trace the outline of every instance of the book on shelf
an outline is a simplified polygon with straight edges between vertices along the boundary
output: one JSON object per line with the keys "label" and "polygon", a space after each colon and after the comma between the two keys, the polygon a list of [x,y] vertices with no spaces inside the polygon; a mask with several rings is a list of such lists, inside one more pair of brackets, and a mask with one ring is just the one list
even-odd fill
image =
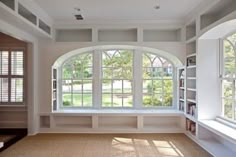
{"label": "book on shelf", "polygon": [[187,106],[188,106],[187,109],[187,114],[188,114],[194,117],[196,116],[196,104],[194,103],[188,103]]}
{"label": "book on shelf", "polygon": [[196,132],[196,123],[187,118],[186,121],[186,130],[191,132],[193,134],[197,133]]}
{"label": "book on shelf", "polygon": [[184,111],[184,103],[185,102],[181,101],[179,103],[179,109],[180,111]]}
{"label": "book on shelf", "polygon": [[194,56],[187,58],[187,66],[192,66],[196,65],[196,57]]}
{"label": "book on shelf", "polygon": [[180,79],[179,82],[179,86],[183,88],[184,88],[184,81],[185,83],[184,79]]}

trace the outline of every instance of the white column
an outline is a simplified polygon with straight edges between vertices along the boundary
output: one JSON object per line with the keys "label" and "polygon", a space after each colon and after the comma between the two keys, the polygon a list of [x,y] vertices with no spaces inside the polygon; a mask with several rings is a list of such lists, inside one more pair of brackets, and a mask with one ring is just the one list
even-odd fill
{"label": "white column", "polygon": [[142,108],[142,51],[140,50],[135,50],[134,53],[134,57],[133,62],[134,60],[133,66],[134,64],[133,72],[134,70],[133,75],[133,86],[134,102],[134,108]]}
{"label": "white column", "polygon": [[101,50],[95,50],[93,57],[94,62],[92,63],[94,63],[93,68],[93,79],[94,77],[93,82],[93,102],[94,108],[95,108],[99,109],[101,106],[102,99],[101,90],[102,90],[101,83],[101,64],[102,54]]}

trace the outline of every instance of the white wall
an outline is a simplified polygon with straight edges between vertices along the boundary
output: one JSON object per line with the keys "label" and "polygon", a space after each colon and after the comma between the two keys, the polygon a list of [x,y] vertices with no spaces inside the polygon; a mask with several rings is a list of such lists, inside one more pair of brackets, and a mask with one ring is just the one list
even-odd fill
{"label": "white wall", "polygon": [[202,120],[203,119],[213,119],[220,114],[221,109],[220,92],[219,68],[219,49],[220,47],[219,42],[220,44],[219,39],[214,39],[216,40],[211,39],[207,40],[208,39],[200,39],[202,40],[198,40],[198,45],[197,66],[197,78],[198,100],[198,118]]}

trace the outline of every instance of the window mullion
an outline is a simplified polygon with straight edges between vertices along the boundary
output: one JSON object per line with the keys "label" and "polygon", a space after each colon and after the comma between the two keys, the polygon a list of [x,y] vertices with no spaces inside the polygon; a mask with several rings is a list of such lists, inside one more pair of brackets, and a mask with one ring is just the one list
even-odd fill
{"label": "window mullion", "polygon": [[101,76],[102,68],[101,64],[102,58],[102,51],[100,50],[95,50],[93,56],[93,107],[98,109],[101,108],[102,104],[102,87]]}
{"label": "window mullion", "polygon": [[142,89],[142,77],[143,75],[142,70],[143,72],[142,67],[142,51],[140,50],[134,50],[133,59],[134,57],[133,62],[133,80],[132,78],[133,84],[132,90],[133,92],[133,101],[134,99],[133,107],[136,108],[140,108],[144,107],[142,105],[143,99],[142,101],[143,96]]}

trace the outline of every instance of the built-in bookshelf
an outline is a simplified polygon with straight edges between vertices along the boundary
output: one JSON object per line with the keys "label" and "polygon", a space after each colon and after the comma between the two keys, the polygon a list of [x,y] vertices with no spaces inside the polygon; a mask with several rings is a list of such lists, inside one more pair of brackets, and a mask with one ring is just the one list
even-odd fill
{"label": "built-in bookshelf", "polygon": [[178,98],[178,109],[183,112],[185,111],[185,95],[186,89],[185,87],[186,81],[185,77],[186,79],[186,71],[184,65],[183,67],[179,67],[177,68],[178,78],[178,94],[177,92]]}
{"label": "built-in bookshelf", "polygon": [[57,110],[57,69],[52,69],[52,109],[53,111]]}

